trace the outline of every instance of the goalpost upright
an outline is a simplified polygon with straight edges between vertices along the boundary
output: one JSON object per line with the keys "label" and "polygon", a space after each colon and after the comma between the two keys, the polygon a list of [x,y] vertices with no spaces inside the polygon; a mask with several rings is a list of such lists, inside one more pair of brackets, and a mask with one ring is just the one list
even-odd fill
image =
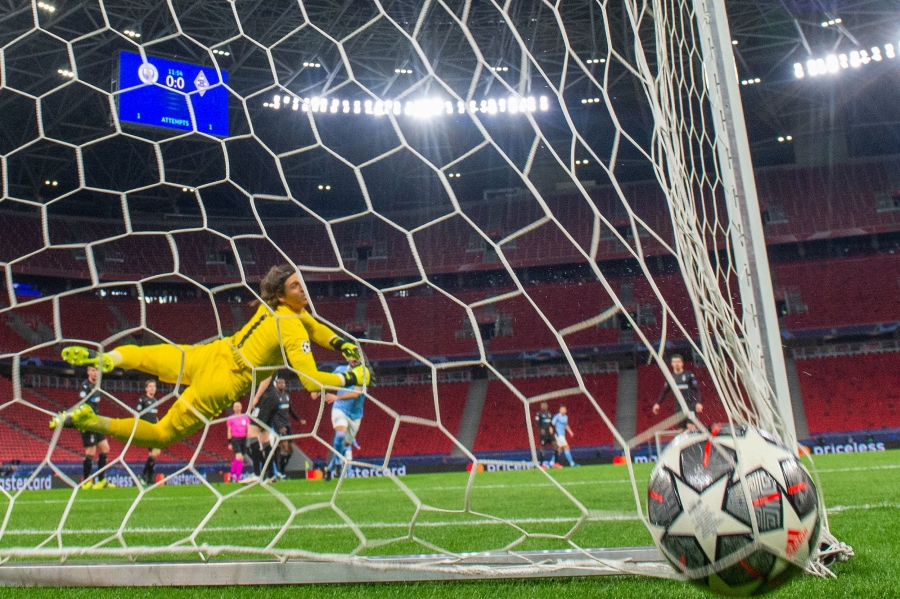
{"label": "goalpost upright", "polygon": [[729,24],[724,0],[694,0],[695,10],[704,67],[704,72],[715,134],[715,143],[730,223],[731,246],[736,268],[743,310],[743,324],[753,359],[758,363],[753,374],[764,376],[774,395],[772,408],[782,419],[784,442],[796,452],[797,439],[790,393],[764,233],[753,168]]}

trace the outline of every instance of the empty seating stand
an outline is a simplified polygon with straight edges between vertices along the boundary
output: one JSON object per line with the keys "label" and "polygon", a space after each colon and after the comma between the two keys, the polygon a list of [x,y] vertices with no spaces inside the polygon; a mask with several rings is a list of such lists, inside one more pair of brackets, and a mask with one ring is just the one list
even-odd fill
{"label": "empty seating stand", "polygon": [[900,428],[900,352],[883,353],[798,360],[796,364],[809,427],[811,435],[836,432],[871,431]]}

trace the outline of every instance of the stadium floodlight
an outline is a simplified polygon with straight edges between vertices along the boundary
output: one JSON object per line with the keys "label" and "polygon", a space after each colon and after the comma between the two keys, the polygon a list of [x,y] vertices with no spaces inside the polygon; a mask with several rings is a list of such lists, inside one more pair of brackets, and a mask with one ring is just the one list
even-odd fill
{"label": "stadium floodlight", "polygon": [[857,69],[870,64],[897,59],[897,49],[900,45],[896,46],[892,43],[888,43],[881,46],[874,46],[868,49],[861,49],[839,54],[830,54],[822,58],[811,58],[804,63],[798,62],[793,65],[794,75],[797,79],[820,77],[826,75],[834,75],[843,70],[852,69]]}
{"label": "stadium floodlight", "polygon": [[65,77],[70,78],[74,78],[75,76],[74,72],[68,69],[59,69],[58,68],[57,73]]}
{"label": "stadium floodlight", "polygon": [[779,136],[777,139],[779,143],[782,143],[793,140],[793,136],[791,135],[788,135],[784,136]]}
{"label": "stadium floodlight", "polygon": [[824,28],[832,27],[834,26],[842,23],[842,19],[841,18],[837,18],[835,19],[831,19],[827,21],[823,21],[820,26]]}
{"label": "stadium floodlight", "polygon": [[131,38],[136,39],[141,37],[140,33],[134,30],[130,29],[125,29],[123,32],[125,35]]}
{"label": "stadium floodlight", "polygon": [[[461,100],[454,101],[437,97],[426,100],[367,100],[363,101],[321,97],[303,98],[280,93],[274,95],[272,101],[262,103],[263,107],[278,110],[283,106],[291,106],[292,110],[305,112],[339,114],[366,114],[378,117],[389,115],[403,115],[422,118],[456,114],[475,113],[494,115],[502,113],[516,114],[523,113],[546,112],[551,109],[548,96],[532,97],[511,96],[466,102]],[[599,98],[591,100],[599,102]]]}
{"label": "stadium floodlight", "polygon": [[56,7],[53,5],[43,2],[38,2],[37,5],[38,8],[45,11],[49,13],[53,13],[56,11]]}

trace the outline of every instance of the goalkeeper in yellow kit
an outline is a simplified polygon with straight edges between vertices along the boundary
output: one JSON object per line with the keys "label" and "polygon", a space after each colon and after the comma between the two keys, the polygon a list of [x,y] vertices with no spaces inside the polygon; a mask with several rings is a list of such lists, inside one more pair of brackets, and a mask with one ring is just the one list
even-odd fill
{"label": "goalkeeper in yellow kit", "polygon": [[96,365],[105,373],[117,367],[142,371],[169,383],[178,383],[187,387],[158,424],[135,418],[110,418],[96,415],[89,406],[81,405],[50,420],[50,428],[73,427],[81,431],[94,431],[137,446],[163,448],[191,435],[252,388],[254,369],[275,367],[288,364],[296,371],[303,386],[310,392],[321,392],[324,387],[334,388],[369,385],[371,371],[362,365],[342,375],[319,371],[312,356],[310,341],[358,358],[358,349],[312,317],[306,310],[308,302],[298,273],[291,265],[274,266],[262,280],[260,292],[263,302],[248,323],[232,336],[201,345],[185,345],[119,346],[101,356],[80,345],[63,349],[62,358],[75,366]]}

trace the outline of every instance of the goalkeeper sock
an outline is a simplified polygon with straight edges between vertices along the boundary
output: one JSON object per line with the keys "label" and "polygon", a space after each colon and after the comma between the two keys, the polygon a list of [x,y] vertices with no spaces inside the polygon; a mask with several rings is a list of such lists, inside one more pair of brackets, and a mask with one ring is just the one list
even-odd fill
{"label": "goalkeeper sock", "polygon": [[102,469],[104,469],[107,463],[108,455],[107,453],[100,453],[98,459],[98,480],[106,480],[106,472]]}
{"label": "goalkeeper sock", "polygon": [[243,467],[243,461],[235,458],[232,463],[231,470],[231,480],[234,482],[239,481],[242,475]]}
{"label": "goalkeeper sock", "polygon": [[262,474],[261,469],[263,462],[263,457],[258,438],[251,438],[249,446],[249,452],[253,465],[254,475],[259,476]]}
{"label": "goalkeeper sock", "polygon": [[568,448],[564,450],[564,452],[565,456],[571,466],[575,466],[575,463],[571,454],[570,450]]}
{"label": "goalkeeper sock", "polygon": [[83,463],[83,480],[87,480],[91,474],[93,463],[93,456],[85,456]]}

